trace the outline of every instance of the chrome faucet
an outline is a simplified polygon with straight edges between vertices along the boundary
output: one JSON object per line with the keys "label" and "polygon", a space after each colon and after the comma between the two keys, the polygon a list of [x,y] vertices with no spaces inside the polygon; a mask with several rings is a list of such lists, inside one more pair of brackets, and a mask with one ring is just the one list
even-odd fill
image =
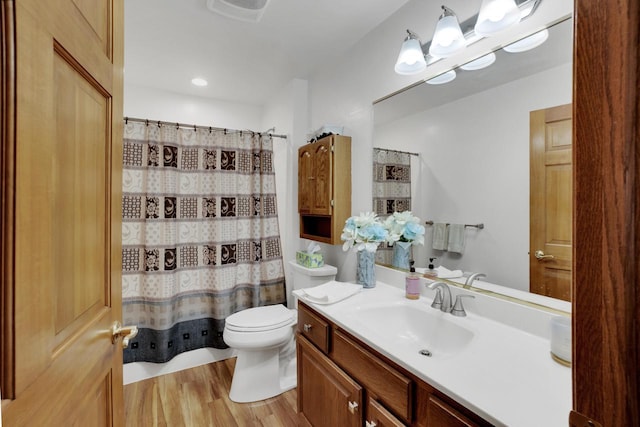
{"label": "chrome faucet", "polygon": [[[450,289],[446,283],[441,281],[437,281],[432,283],[428,287],[431,289],[435,289],[437,293],[432,304],[432,307],[437,308],[446,313],[450,312],[452,307],[452,299]],[[442,294],[440,293],[442,289]],[[441,296],[444,295],[444,298]]]}
{"label": "chrome faucet", "polygon": [[474,298],[476,297],[472,295],[460,294],[456,296],[456,299],[452,309],[450,313],[455,316],[460,317],[464,317],[467,315],[462,303],[462,298]]}
{"label": "chrome faucet", "polygon": [[464,285],[464,289],[468,289],[471,288],[473,281],[480,278],[487,277],[486,274],[482,273],[472,273],[466,280]]}

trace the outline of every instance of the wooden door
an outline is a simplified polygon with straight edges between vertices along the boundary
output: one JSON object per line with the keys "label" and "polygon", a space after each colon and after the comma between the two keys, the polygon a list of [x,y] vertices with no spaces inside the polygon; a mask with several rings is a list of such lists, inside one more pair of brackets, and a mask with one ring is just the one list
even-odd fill
{"label": "wooden door", "polygon": [[297,389],[298,397],[298,411],[302,413],[308,422],[315,427],[331,426],[352,427],[361,427],[363,422],[362,407],[362,388],[327,357],[316,348],[299,333],[297,339],[298,385]]}
{"label": "wooden door", "polygon": [[333,137],[328,137],[314,144],[314,175],[315,179],[313,189],[314,193],[312,214],[317,215],[331,215],[332,209],[331,203],[333,196],[333,172],[332,153]]}
{"label": "wooden door", "polygon": [[3,78],[14,70],[16,78],[5,82],[16,90],[3,93],[3,101],[11,105],[15,128],[3,133],[3,152],[13,150],[13,158],[3,157],[2,215],[12,223],[3,229],[12,238],[8,241],[3,238],[2,255],[14,260],[13,266],[2,270],[2,385],[4,423],[8,426],[118,426],[123,424],[122,395],[122,346],[120,341],[112,342],[111,325],[121,318],[121,201],[123,29],[123,0],[21,0],[3,2],[3,24],[14,23],[15,37],[8,48],[3,42],[3,59],[10,58],[11,66],[3,71]]}
{"label": "wooden door", "polygon": [[530,263],[530,292],[570,301],[571,292],[572,258],[572,129],[571,104],[530,112]]}
{"label": "wooden door", "polygon": [[311,213],[314,181],[313,170],[313,151],[310,144],[298,148],[298,209],[299,213]]}

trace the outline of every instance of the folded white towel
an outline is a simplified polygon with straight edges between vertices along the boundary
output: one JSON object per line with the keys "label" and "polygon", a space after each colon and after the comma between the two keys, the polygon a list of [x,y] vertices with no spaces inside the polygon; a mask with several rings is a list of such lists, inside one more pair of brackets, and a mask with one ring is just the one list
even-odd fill
{"label": "folded white towel", "polygon": [[433,226],[433,241],[432,248],[438,250],[447,250],[448,235],[448,231],[447,224],[443,223],[435,223]]}
{"label": "folded white towel", "polygon": [[447,249],[449,252],[453,252],[462,254],[464,250],[465,242],[465,224],[450,224],[448,234],[448,244]]}
{"label": "folded white towel", "polygon": [[444,278],[446,279],[462,277],[464,273],[460,270],[450,270],[445,267],[441,266],[439,266],[434,269],[437,271],[437,277],[440,278]]}
{"label": "folded white towel", "polygon": [[335,281],[330,281],[324,284],[310,288],[295,290],[294,293],[300,297],[314,303],[321,304],[332,304],[345,299],[361,291],[362,289],[362,285]]}

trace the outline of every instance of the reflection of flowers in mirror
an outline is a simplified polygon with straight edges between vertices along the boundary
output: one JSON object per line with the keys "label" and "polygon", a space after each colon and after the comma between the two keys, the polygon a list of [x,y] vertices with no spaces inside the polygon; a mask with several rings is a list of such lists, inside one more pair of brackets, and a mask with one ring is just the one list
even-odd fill
{"label": "reflection of flowers in mirror", "polygon": [[355,246],[358,251],[366,250],[370,252],[375,252],[380,243],[388,240],[389,233],[375,213],[371,212],[362,213],[358,216],[353,216],[347,219],[341,237],[345,242],[343,245],[343,250],[346,251]]}
{"label": "reflection of flowers in mirror", "polygon": [[420,219],[412,214],[411,211],[406,211],[402,212],[395,212],[386,219],[384,225],[388,231],[389,235],[388,239],[391,243],[399,241],[402,242],[410,242],[415,245],[417,244],[424,245],[424,239],[425,227],[420,224]]}

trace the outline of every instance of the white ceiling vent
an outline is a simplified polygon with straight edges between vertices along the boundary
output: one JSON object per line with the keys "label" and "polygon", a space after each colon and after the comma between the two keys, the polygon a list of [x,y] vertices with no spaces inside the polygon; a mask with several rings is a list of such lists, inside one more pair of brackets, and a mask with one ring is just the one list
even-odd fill
{"label": "white ceiling vent", "polygon": [[259,22],[270,0],[207,0],[207,8],[211,11],[230,18],[250,22]]}

